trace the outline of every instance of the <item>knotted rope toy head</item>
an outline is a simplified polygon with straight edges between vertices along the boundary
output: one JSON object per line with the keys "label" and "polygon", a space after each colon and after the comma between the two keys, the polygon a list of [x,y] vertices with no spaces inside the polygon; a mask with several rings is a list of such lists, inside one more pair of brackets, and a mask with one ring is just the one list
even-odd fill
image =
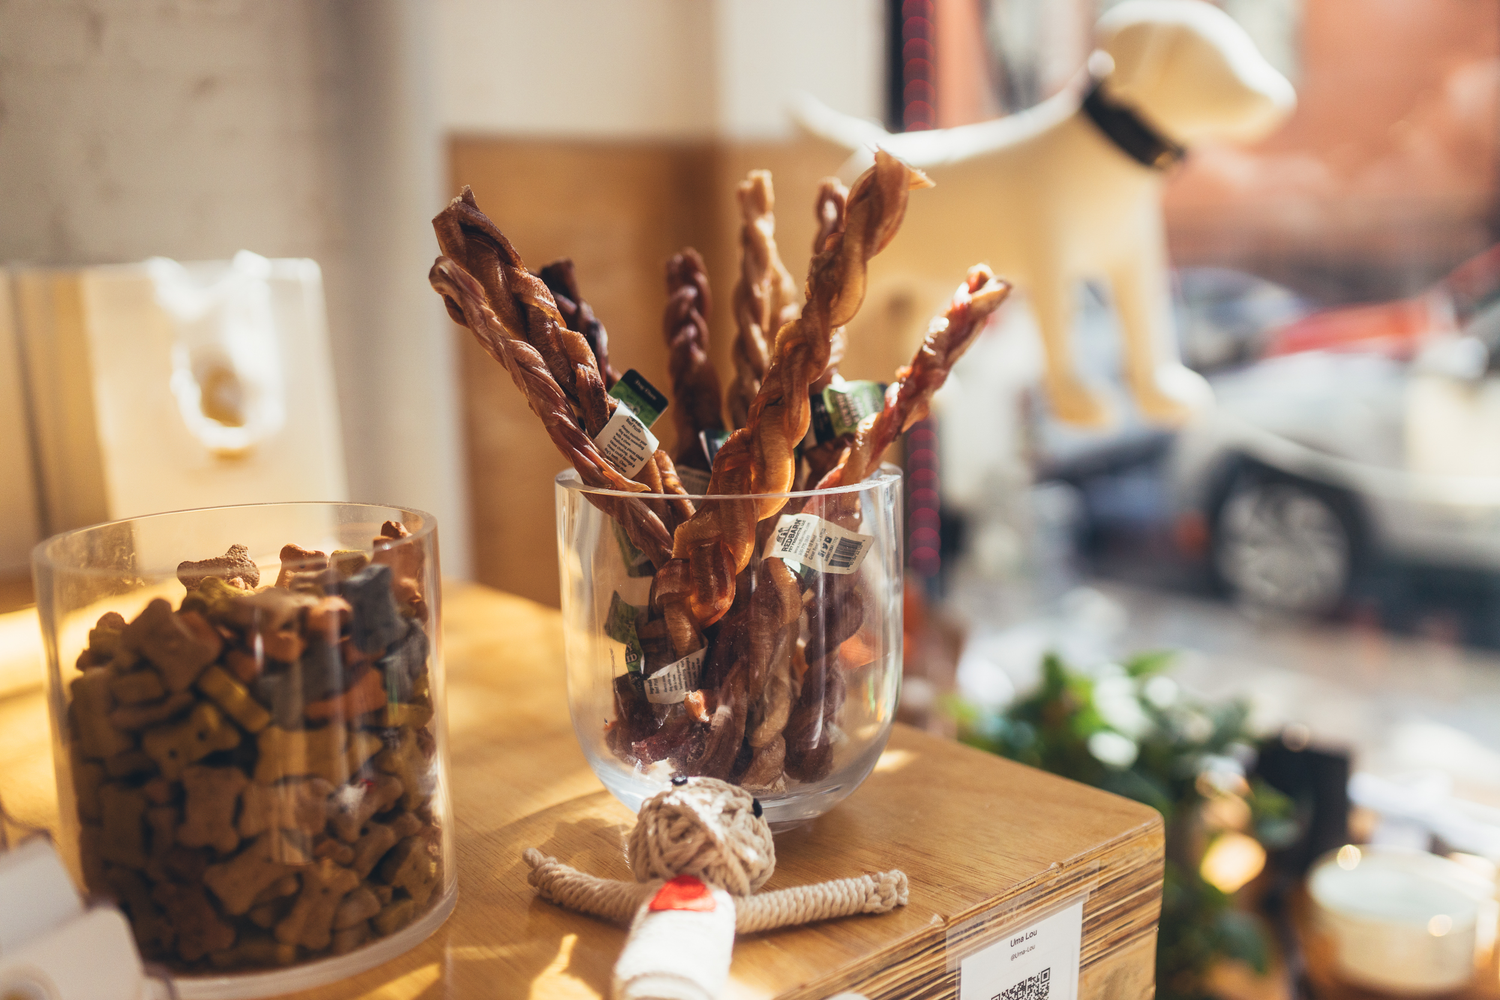
{"label": "knotted rope toy head", "polygon": [[689,875],[737,896],[749,896],[769,879],[775,868],[774,842],[758,801],[743,789],[719,780],[677,778],[670,789],[643,803],[628,841],[629,861],[638,882]]}
{"label": "knotted rope toy head", "polygon": [[908,902],[907,877],[898,870],[756,894],[775,871],[774,841],[757,799],[737,786],[712,778],[675,778],[672,787],[644,802],[628,841],[629,860],[638,883],[595,878],[530,848],[523,856],[531,871],[528,879],[542,897],[569,908],[619,922],[630,921],[630,934],[615,970],[613,995],[618,1000],[651,1000],[655,998],[714,1000],[726,983],[735,932],[750,933],[862,913],[883,913]]}

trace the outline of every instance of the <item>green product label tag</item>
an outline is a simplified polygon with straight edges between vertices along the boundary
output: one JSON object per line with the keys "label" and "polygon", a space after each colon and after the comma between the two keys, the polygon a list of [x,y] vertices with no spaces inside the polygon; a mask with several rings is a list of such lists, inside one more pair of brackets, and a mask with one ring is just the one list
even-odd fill
{"label": "green product label tag", "polygon": [[630,369],[609,389],[609,394],[630,408],[647,428],[652,426],[668,406],[669,402],[666,396],[649,383],[638,371]]}
{"label": "green product label tag", "polygon": [[831,385],[823,390],[823,398],[829,423],[834,436],[840,436],[854,432],[865,417],[879,412],[884,406],[885,385],[874,381],[860,380]]}
{"label": "green product label tag", "polygon": [[646,555],[631,541],[622,525],[617,521],[612,521],[614,534],[625,566],[627,575],[633,577],[649,576],[653,574],[653,569]]}
{"label": "green product label tag", "polygon": [[607,635],[626,646],[625,659],[627,670],[633,674],[641,674],[644,660],[642,648],[636,630],[637,622],[644,610],[629,604],[622,600],[618,592],[614,592],[604,628]]}

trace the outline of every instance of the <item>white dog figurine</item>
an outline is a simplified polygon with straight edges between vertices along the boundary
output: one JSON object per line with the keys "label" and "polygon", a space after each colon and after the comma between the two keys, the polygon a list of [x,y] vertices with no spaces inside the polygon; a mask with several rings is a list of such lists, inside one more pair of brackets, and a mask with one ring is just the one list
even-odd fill
{"label": "white dog figurine", "polygon": [[1165,172],[1195,144],[1205,140],[1251,141],[1265,136],[1286,118],[1296,102],[1293,87],[1259,53],[1249,37],[1230,17],[1203,0],[1126,0],[1100,18],[1087,91],[1077,86],[1017,115],[968,126],[892,135],[873,123],[840,114],[808,97],[795,110],[807,129],[857,152],[843,168],[852,175],[866,168],[877,145],[931,174],[937,188],[914,201],[884,269],[948,278],[983,259],[1029,294],[1044,342],[1047,393],[1058,418],[1079,426],[1102,426],[1112,419],[1108,409],[1076,374],[1070,342],[1071,317],[1079,280],[1107,281],[1124,336],[1127,381],[1145,418],[1175,424],[1212,398],[1208,384],[1180,363],[1171,311],[1162,205]]}

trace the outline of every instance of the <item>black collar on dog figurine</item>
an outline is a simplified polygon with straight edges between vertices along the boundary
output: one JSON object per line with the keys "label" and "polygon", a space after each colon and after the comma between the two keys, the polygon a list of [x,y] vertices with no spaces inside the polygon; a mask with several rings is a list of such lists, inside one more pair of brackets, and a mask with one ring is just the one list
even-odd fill
{"label": "black collar on dog figurine", "polygon": [[1103,93],[1102,81],[1096,81],[1083,99],[1082,108],[1095,125],[1123,151],[1142,165],[1161,170],[1166,170],[1184,158],[1187,150],[1160,133],[1129,108],[1112,100]]}

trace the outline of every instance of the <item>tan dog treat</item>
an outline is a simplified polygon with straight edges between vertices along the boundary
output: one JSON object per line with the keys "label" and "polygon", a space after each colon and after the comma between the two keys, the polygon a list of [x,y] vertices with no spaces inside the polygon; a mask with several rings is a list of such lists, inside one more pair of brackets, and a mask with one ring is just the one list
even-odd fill
{"label": "tan dog treat", "polygon": [[268,931],[290,911],[290,901],[275,900],[266,903],[254,905],[245,916],[254,925]]}
{"label": "tan dog treat", "polygon": [[413,543],[401,544],[399,540],[410,537],[410,531],[397,521],[386,521],[382,526],[380,535],[373,540],[374,554],[371,561],[391,566],[393,595],[403,612],[425,622],[427,614],[421,583],[425,560],[422,546]]}
{"label": "tan dog treat", "polygon": [[254,899],[255,905],[260,905],[295,895],[300,889],[300,879],[294,874],[281,877],[261,891]]}
{"label": "tan dog treat", "polygon": [[186,794],[185,820],[177,832],[177,842],[188,847],[211,847],[221,854],[227,854],[237,848],[240,838],[235,827],[234,819],[241,792],[249,782],[244,772],[234,767],[217,768],[195,765],[184,769],[182,780]]}
{"label": "tan dog treat", "polygon": [[293,583],[304,577],[319,574],[328,567],[328,557],[321,551],[306,549],[295,544],[287,544],[280,550],[280,560],[281,564],[275,584],[277,588],[291,588]]}
{"label": "tan dog treat", "polygon": [[127,911],[136,940],[144,950],[158,955],[171,949],[175,939],[173,927],[153,900],[150,885],[136,872],[127,868],[111,867],[105,872],[105,879],[111,892]]}
{"label": "tan dog treat", "polygon": [[148,781],[142,786],[142,790],[146,793],[148,800],[155,805],[165,805],[171,802],[173,797],[173,783],[159,776]]}
{"label": "tan dog treat", "polygon": [[351,845],[334,838],[323,836],[316,839],[313,848],[313,856],[318,859],[327,858],[342,866],[347,867],[351,866],[355,859],[355,850]]}
{"label": "tan dog treat", "polygon": [[230,674],[244,684],[248,684],[260,677],[263,669],[263,660],[249,652],[238,647],[232,647],[224,653],[224,663]]}
{"label": "tan dog treat", "polygon": [[262,834],[248,847],[229,861],[209,866],[203,873],[202,880],[218,897],[226,913],[240,915],[247,912],[261,893],[311,860],[293,843],[283,838],[279,832],[269,831]]}
{"label": "tan dog treat", "polygon": [[372,822],[367,825],[364,834],[355,845],[355,859],[350,867],[363,879],[368,878],[376,866],[386,854],[401,839],[390,826]]}
{"label": "tan dog treat", "polygon": [[164,777],[174,781],[180,778],[185,767],[216,751],[232,749],[240,743],[240,732],[231,724],[227,723],[213,704],[201,703],[181,722],[150,730],[143,737],[144,748],[157,763]]}
{"label": "tan dog treat", "polygon": [[356,731],[351,735],[344,725],[335,723],[318,729],[288,731],[272,724],[259,734],[260,755],[255,775],[256,782],[268,784],[289,776],[316,775],[334,785],[341,784],[349,775],[358,771],[383,745],[380,737],[365,731]]}
{"label": "tan dog treat", "polygon": [[209,852],[205,849],[192,849],[178,845],[173,847],[166,853],[162,866],[168,880],[189,884],[200,882],[209,865]]}
{"label": "tan dog treat", "polygon": [[353,871],[339,866],[330,860],[323,859],[302,872],[302,890],[289,914],[275,928],[276,939],[286,944],[296,944],[313,951],[329,948],[334,915],[343,897],[359,885],[360,879]]}
{"label": "tan dog treat", "polygon": [[370,939],[370,932],[368,922],[362,921],[352,926],[334,931],[331,937],[331,951],[336,955],[346,954],[363,944]]}
{"label": "tan dog treat", "polygon": [[167,869],[173,849],[176,845],[176,833],[179,819],[178,808],[168,805],[153,805],[147,808],[145,815],[150,837],[150,848],[146,874],[155,881],[162,881],[168,877]]}
{"label": "tan dog treat", "polygon": [[165,909],[176,934],[178,953],[184,961],[194,962],[210,952],[224,950],[234,945],[236,937],[235,929],[220,918],[201,887],[159,883],[153,888],[152,899]]}
{"label": "tan dog treat", "polygon": [[109,716],[114,707],[114,699],[109,689],[109,672],[101,667],[87,671],[71,683],[72,702],[70,708],[74,741],[83,756],[100,759],[130,750],[136,745],[134,739],[116,728],[110,720]]}
{"label": "tan dog treat", "polygon": [[357,574],[369,565],[369,556],[361,550],[335,550],[329,557],[330,566],[341,579],[346,579]]}
{"label": "tan dog treat", "polygon": [[386,905],[378,915],[370,921],[376,932],[382,936],[389,936],[410,924],[416,915],[417,906],[412,899],[402,899]]}
{"label": "tan dog treat", "polygon": [[117,612],[111,611],[103,614],[88,634],[88,651],[107,659],[111,658],[120,646],[120,636],[127,624],[122,615]]}
{"label": "tan dog treat", "polygon": [[332,926],[336,930],[342,930],[364,922],[378,914],[383,905],[371,888],[366,885],[362,885],[347,894],[335,912]]}
{"label": "tan dog treat", "polygon": [[239,827],[241,836],[252,837],[268,829],[295,830],[309,834],[320,832],[326,823],[327,800],[334,787],[319,777],[284,781],[268,785],[257,782],[250,784],[243,793]]}
{"label": "tan dog treat", "polygon": [[331,798],[329,814],[331,824],[337,836],[348,843],[356,842],[365,823],[372,817],[391,808],[402,795],[405,788],[399,778],[388,774],[378,774],[374,778],[352,781],[340,787]]}
{"label": "tan dog treat", "polygon": [[431,791],[434,781],[431,762],[423,751],[414,730],[404,727],[398,733],[395,745],[386,747],[375,758],[375,766],[383,772],[394,775],[400,779],[403,786],[401,805],[408,810],[414,809]]}
{"label": "tan dog treat", "polygon": [[352,620],[352,607],[341,597],[331,596],[322,598],[309,608],[305,621],[305,631],[310,636],[318,636],[331,645],[338,644],[344,631]]}
{"label": "tan dog treat", "polygon": [[307,705],[304,713],[309,720],[322,721],[333,719],[351,719],[380,709],[386,705],[387,699],[383,673],[367,666],[351,687],[342,693]]}
{"label": "tan dog treat", "polygon": [[112,677],[109,683],[110,691],[118,703],[130,705],[158,700],[166,694],[160,675],[152,669],[142,669]]}
{"label": "tan dog treat", "polygon": [[157,768],[153,759],[142,750],[133,749],[106,759],[104,765],[106,773],[109,777],[118,779],[151,773]]}
{"label": "tan dog treat", "polygon": [[76,742],[69,752],[72,761],[71,776],[79,821],[86,823],[100,823],[101,817],[99,791],[105,779],[105,770],[101,764],[83,759]]}
{"label": "tan dog treat", "polygon": [[247,546],[236,544],[230,546],[224,556],[197,561],[182,561],[177,568],[177,578],[189,592],[196,589],[206,580],[214,578],[246,590],[252,590],[259,585],[260,573],[257,564],[250,558]]}
{"label": "tan dog treat", "polygon": [[180,691],[154,702],[121,705],[110,712],[109,718],[113,725],[124,731],[138,731],[165,721],[193,706],[196,700],[191,691]]}
{"label": "tan dog treat", "polygon": [[292,965],[296,960],[297,950],[294,945],[284,945],[269,937],[255,936],[245,936],[233,947],[227,950],[214,952],[209,955],[209,962],[216,968],[230,970],[248,966],[272,967]]}
{"label": "tan dog treat", "polygon": [[425,825],[423,821],[416,814],[408,812],[395,816],[388,824],[395,833],[398,839],[403,839],[414,835],[423,830]]}
{"label": "tan dog treat", "polygon": [[199,689],[211,698],[232,718],[249,732],[255,733],[265,728],[271,721],[270,713],[251,697],[247,689],[222,668],[216,665],[211,665],[203,671],[196,682]]}
{"label": "tan dog treat", "polygon": [[419,908],[424,907],[436,886],[438,876],[437,845],[434,838],[421,834],[406,837],[388,853],[380,864],[379,876],[382,881],[396,888],[404,889]]}
{"label": "tan dog treat", "polygon": [[222,648],[223,639],[200,613],[193,611],[174,614],[167,600],[157,598],[122,632],[122,643],[125,648],[141,653],[156,666],[170,691],[184,691],[192,684],[201,670],[217,658]]}
{"label": "tan dog treat", "polygon": [[99,855],[104,861],[134,869],[144,868],[147,862],[144,821],[147,801],[143,791],[110,782],[100,788],[101,823],[102,835],[99,845]]}
{"label": "tan dog treat", "polygon": [[243,633],[246,645],[251,651],[280,662],[291,663],[299,659],[306,647],[302,632],[302,617],[306,609],[315,603],[316,599],[306,594],[273,588],[251,594],[242,594],[224,599],[219,613],[224,623]]}

